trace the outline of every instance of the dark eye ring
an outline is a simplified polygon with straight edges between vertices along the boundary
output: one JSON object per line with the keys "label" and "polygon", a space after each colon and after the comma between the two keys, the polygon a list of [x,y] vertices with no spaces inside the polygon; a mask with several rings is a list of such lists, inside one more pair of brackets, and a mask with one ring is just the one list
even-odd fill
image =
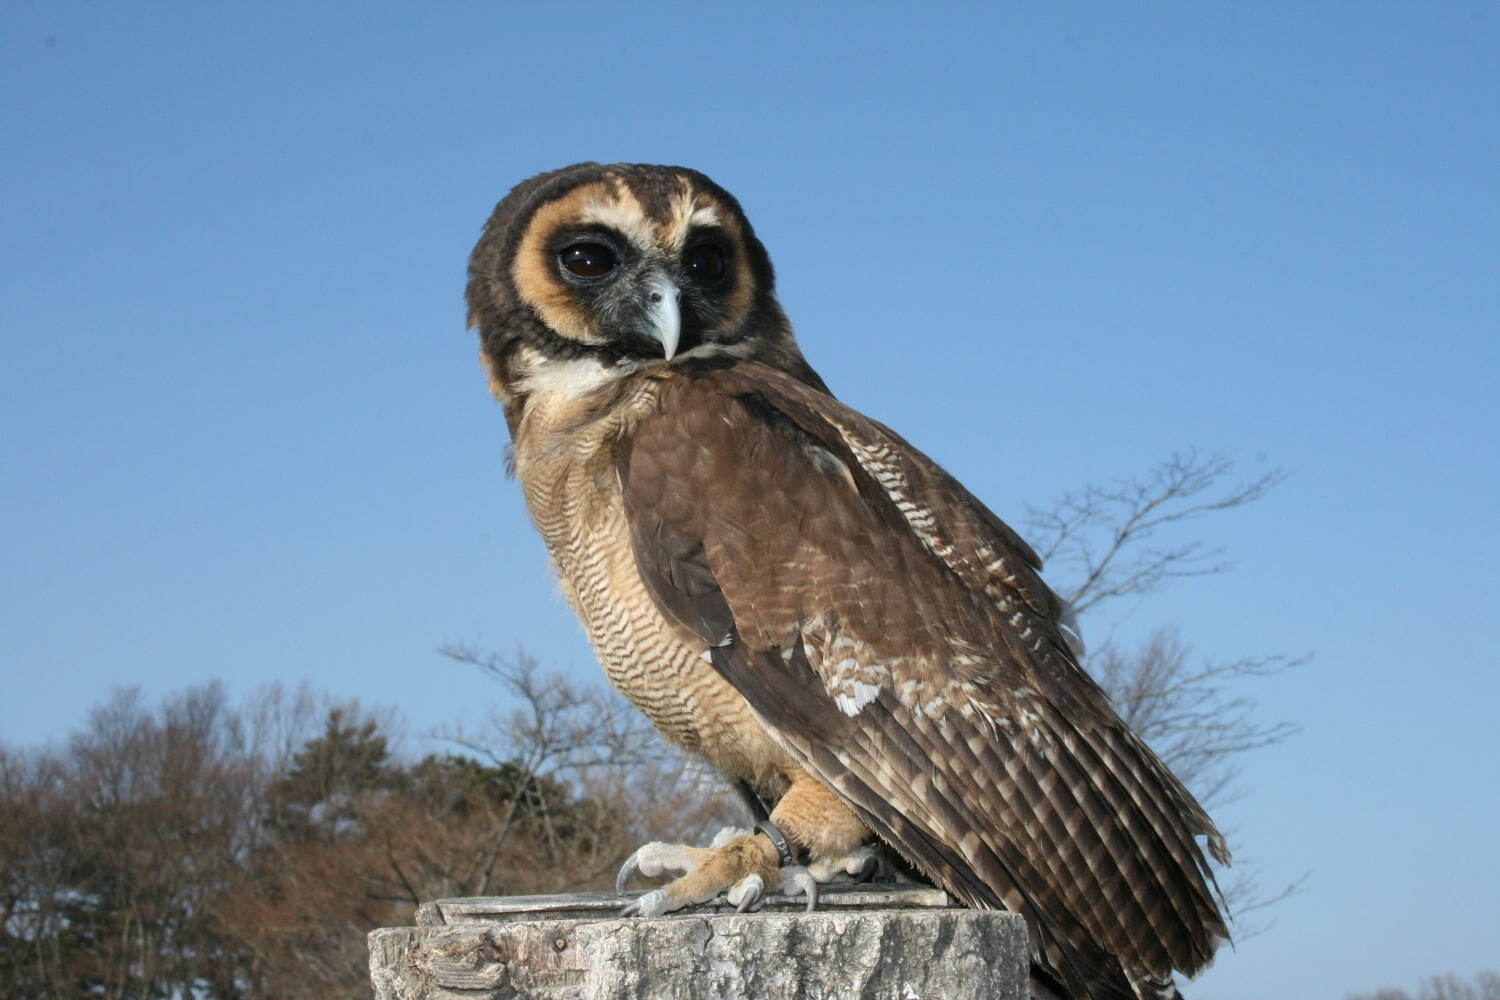
{"label": "dark eye ring", "polygon": [[687,275],[695,281],[701,283],[711,283],[720,280],[726,272],[724,248],[715,243],[701,243],[689,248],[684,255],[684,264]]}
{"label": "dark eye ring", "polygon": [[588,279],[602,278],[612,272],[618,266],[618,260],[614,251],[601,243],[589,242],[581,242],[567,246],[559,252],[559,261],[569,272],[578,277]]}

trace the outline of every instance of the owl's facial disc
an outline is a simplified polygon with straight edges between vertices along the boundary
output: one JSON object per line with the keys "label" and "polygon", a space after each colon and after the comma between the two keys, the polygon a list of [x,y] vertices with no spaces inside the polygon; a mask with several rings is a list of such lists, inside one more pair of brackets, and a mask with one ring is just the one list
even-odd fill
{"label": "owl's facial disc", "polygon": [[738,215],[711,192],[697,189],[688,175],[663,172],[632,174],[627,171],[574,187],[536,209],[516,246],[510,273],[517,294],[550,333],[590,351],[610,365],[625,361],[637,366],[752,349],[745,344],[755,330],[747,324],[756,295],[757,278]]}
{"label": "owl's facial disc", "polygon": [[826,388],[806,363],[773,292],[774,277],[768,256],[733,196],[697,172],[678,167],[585,163],[538,175],[515,187],[495,209],[471,258],[466,296],[470,324],[478,328],[493,392],[506,403],[508,419],[517,420],[531,397],[578,396],[655,368],[754,360],[783,369],[820,390]]}

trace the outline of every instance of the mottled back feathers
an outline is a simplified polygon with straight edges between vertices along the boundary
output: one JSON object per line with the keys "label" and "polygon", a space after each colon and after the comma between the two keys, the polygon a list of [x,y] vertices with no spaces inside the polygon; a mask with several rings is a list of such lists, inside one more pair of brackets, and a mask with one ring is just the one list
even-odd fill
{"label": "mottled back feathers", "polygon": [[1035,576],[1035,557],[979,503],[921,454],[882,427],[777,371],[744,363],[731,368],[686,370],[662,383],[657,410],[618,445],[617,458],[627,518],[643,579],[664,612],[711,646],[713,666],[739,690],[803,766],[838,792],[879,836],[969,904],[1025,913],[1037,936],[1038,958],[1072,990],[1128,998],[1126,980],[1200,969],[1223,934],[1209,871],[1193,838],[1204,835],[1222,856],[1222,840],[1189,794],[1115,716],[1099,689],[1076,665],[1057,597]]}

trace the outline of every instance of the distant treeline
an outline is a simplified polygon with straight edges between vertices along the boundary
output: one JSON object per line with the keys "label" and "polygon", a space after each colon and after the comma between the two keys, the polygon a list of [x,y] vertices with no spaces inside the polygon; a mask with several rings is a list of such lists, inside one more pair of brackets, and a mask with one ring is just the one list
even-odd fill
{"label": "distant treeline", "polygon": [[490,746],[405,760],[393,752],[389,723],[357,706],[272,689],[242,706],[231,705],[219,684],[188,690],[149,707],[135,691],[117,692],[61,749],[0,749],[0,981],[6,998],[318,998],[368,996],[365,934],[374,927],[408,923],[417,902],[446,896],[574,891],[601,887],[646,834],[692,836],[716,819],[703,804],[701,781],[631,728],[608,729],[621,715],[601,695],[576,691],[523,659],[479,664],[522,683],[514,714],[494,722]]}
{"label": "distant treeline", "polygon": [[1479,972],[1473,981],[1464,980],[1451,973],[1429,976],[1419,986],[1415,994],[1402,989],[1384,988],[1368,994],[1350,994],[1344,1000],[1500,1000],[1500,973],[1490,970]]}

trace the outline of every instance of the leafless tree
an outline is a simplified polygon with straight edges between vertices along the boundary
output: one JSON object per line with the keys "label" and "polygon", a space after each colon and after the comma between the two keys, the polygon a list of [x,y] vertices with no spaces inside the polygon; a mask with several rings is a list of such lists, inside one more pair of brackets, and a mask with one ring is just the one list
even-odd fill
{"label": "leafless tree", "polygon": [[[1085,487],[1029,514],[1027,535],[1046,564],[1049,579],[1078,614],[1098,620],[1105,608],[1125,598],[1141,599],[1159,592],[1176,580],[1224,573],[1233,567],[1223,548],[1194,537],[1199,522],[1209,515],[1232,511],[1262,499],[1287,477],[1277,468],[1249,478],[1236,478],[1235,462],[1225,454],[1190,451],[1173,455],[1137,478]],[[1123,719],[1142,736],[1209,809],[1227,804],[1245,792],[1237,782],[1250,752],[1282,742],[1297,732],[1295,724],[1263,717],[1252,684],[1305,661],[1283,653],[1224,659],[1198,657],[1174,625],[1162,625],[1133,647],[1108,639],[1088,652],[1085,665],[1110,695]],[[1267,889],[1255,860],[1241,858],[1224,888],[1240,939],[1262,928],[1246,924],[1245,918],[1300,890],[1307,875]]]}
{"label": "leafless tree", "polygon": [[[611,809],[609,828],[617,836],[599,841],[597,854],[579,869],[579,884],[567,888],[603,888],[626,855],[644,840],[658,838],[694,840],[723,825],[744,819],[739,805],[716,775],[703,765],[668,746],[641,713],[610,688],[600,682],[579,682],[542,666],[521,648],[506,656],[462,646],[448,646],[440,651],[451,660],[477,668],[498,684],[507,697],[507,709],[493,708],[478,730],[447,729],[440,735],[485,760],[519,766],[523,782],[550,781],[575,787],[582,799]],[[498,832],[501,843],[509,826],[509,815]]]}
{"label": "leafless tree", "polygon": [[1500,1000],[1500,974],[1490,969],[1479,973],[1471,983],[1451,973],[1430,976],[1421,983],[1415,996],[1405,990],[1384,988],[1371,993],[1357,994],[1348,994],[1344,1000]]}
{"label": "leafless tree", "polygon": [[1248,480],[1229,482],[1236,463],[1225,453],[1189,451],[1175,454],[1137,478],[1116,481],[1108,485],[1090,485],[1061,497],[1046,508],[1030,508],[1027,536],[1054,578],[1071,581],[1060,591],[1079,616],[1112,599],[1155,593],[1171,580],[1222,573],[1233,567],[1223,548],[1198,539],[1180,537],[1180,527],[1212,513],[1239,508],[1263,498],[1287,477],[1276,468]]}

